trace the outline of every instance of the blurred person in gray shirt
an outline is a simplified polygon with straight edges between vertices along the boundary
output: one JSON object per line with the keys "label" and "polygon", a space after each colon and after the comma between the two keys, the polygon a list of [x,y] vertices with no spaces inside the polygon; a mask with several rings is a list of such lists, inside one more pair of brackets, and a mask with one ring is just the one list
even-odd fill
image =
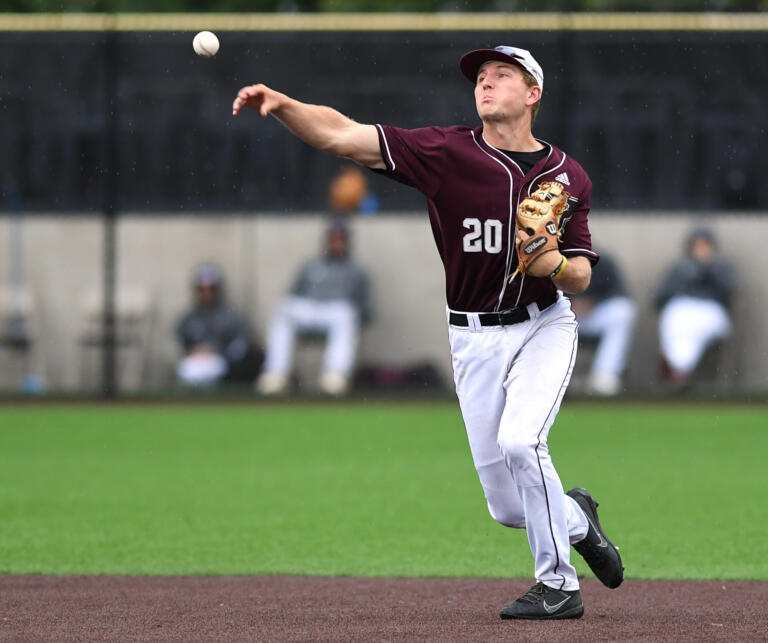
{"label": "blurred person in gray shirt", "polygon": [[224,381],[251,381],[259,371],[261,360],[260,351],[253,345],[247,322],[241,314],[226,301],[223,274],[219,267],[209,262],[195,268],[192,279],[193,307],[181,316],[176,328],[176,338],[184,354],[177,365],[177,376],[182,383],[194,386],[209,386]]}
{"label": "blurred person in gray shirt", "polygon": [[707,348],[716,342],[725,339],[731,332],[730,306],[737,280],[735,270],[730,262],[719,256],[715,236],[707,227],[696,227],[688,236],[685,242],[685,256],[669,268],[658,287],[654,301],[659,312],[659,335],[662,360],[662,374],[669,385],[678,388],[687,385],[692,374]]}
{"label": "blurred person in gray shirt", "polygon": [[333,220],[330,225],[325,238],[323,255],[311,260],[302,267],[290,292],[278,305],[268,331],[264,370],[256,382],[257,391],[267,395],[286,391],[292,368],[296,335],[324,335],[326,344],[319,384],[321,391],[331,395],[341,395],[347,392],[356,357],[360,328],[371,316],[369,279],[363,269],[351,258],[349,250],[349,232],[341,220]]}

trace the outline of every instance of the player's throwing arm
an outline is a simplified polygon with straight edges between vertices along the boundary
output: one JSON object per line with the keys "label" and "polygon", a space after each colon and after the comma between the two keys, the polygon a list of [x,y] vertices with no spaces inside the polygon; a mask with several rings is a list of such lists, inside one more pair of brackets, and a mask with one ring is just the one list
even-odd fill
{"label": "player's throwing arm", "polygon": [[303,103],[276,91],[262,84],[254,84],[240,89],[233,103],[233,115],[237,116],[244,106],[258,111],[263,118],[271,114],[280,121],[294,134],[302,140],[315,148],[340,156],[349,158],[363,165],[373,168],[384,168],[376,127],[358,123],[330,107]]}

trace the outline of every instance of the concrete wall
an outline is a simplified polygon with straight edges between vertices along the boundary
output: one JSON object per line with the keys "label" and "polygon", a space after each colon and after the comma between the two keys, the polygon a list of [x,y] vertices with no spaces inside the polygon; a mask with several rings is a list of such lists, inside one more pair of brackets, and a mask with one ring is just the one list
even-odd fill
{"label": "concrete wall", "polygon": [[[144,353],[133,351],[121,356],[123,387],[160,389],[173,383],[173,365],[179,353],[172,336],[175,320],[189,303],[189,274],[196,262],[218,261],[227,273],[229,298],[250,316],[256,337],[263,339],[273,307],[293,279],[300,263],[319,252],[325,220],[319,215],[238,217],[232,215],[193,217],[159,216],[122,216],[118,230],[118,277],[121,292],[146,291],[152,303],[152,323]],[[49,390],[70,390],[93,384],[97,369],[96,353],[81,346],[86,298],[101,292],[102,227],[94,217],[32,217],[26,218],[21,227],[4,217],[0,223],[0,285],[11,282],[11,244],[20,238],[23,280],[35,299],[39,351],[27,367],[41,374]],[[402,365],[430,360],[451,380],[444,310],[444,286],[441,266],[425,216],[380,216],[352,220],[354,252],[369,271],[374,285],[375,318],[364,334],[360,352],[360,362]],[[591,224],[595,246],[612,250],[620,262],[640,312],[627,378],[632,388],[653,388],[657,370],[656,316],[651,306],[652,291],[664,270],[680,253],[682,241],[697,215],[682,213],[600,213],[593,213]],[[735,374],[730,383],[746,389],[768,389],[768,287],[763,276],[768,274],[768,257],[762,246],[768,235],[768,218],[722,212],[713,226],[720,239],[723,252],[735,262],[741,277],[734,318],[738,336],[727,346]],[[20,377],[13,357],[4,349],[0,353],[0,388],[15,388]]]}

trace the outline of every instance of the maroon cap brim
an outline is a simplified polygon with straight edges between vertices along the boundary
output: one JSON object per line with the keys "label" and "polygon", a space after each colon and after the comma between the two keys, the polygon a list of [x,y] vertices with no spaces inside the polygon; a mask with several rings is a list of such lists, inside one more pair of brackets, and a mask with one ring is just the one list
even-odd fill
{"label": "maroon cap brim", "polygon": [[502,52],[495,49],[477,49],[464,54],[460,60],[459,66],[464,76],[472,83],[476,83],[478,71],[482,64],[488,61],[493,60],[513,64],[525,71],[525,69],[517,59]]}

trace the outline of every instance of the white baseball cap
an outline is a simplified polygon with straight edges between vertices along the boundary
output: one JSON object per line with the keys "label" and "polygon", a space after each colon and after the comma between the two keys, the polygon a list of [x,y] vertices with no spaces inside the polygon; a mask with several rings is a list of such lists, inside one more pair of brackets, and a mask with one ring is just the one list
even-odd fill
{"label": "white baseball cap", "polygon": [[493,49],[480,49],[471,51],[463,55],[460,61],[460,68],[462,72],[472,83],[476,83],[478,71],[481,65],[487,61],[494,60],[515,64],[531,74],[543,91],[543,69],[527,49],[501,45]]}

